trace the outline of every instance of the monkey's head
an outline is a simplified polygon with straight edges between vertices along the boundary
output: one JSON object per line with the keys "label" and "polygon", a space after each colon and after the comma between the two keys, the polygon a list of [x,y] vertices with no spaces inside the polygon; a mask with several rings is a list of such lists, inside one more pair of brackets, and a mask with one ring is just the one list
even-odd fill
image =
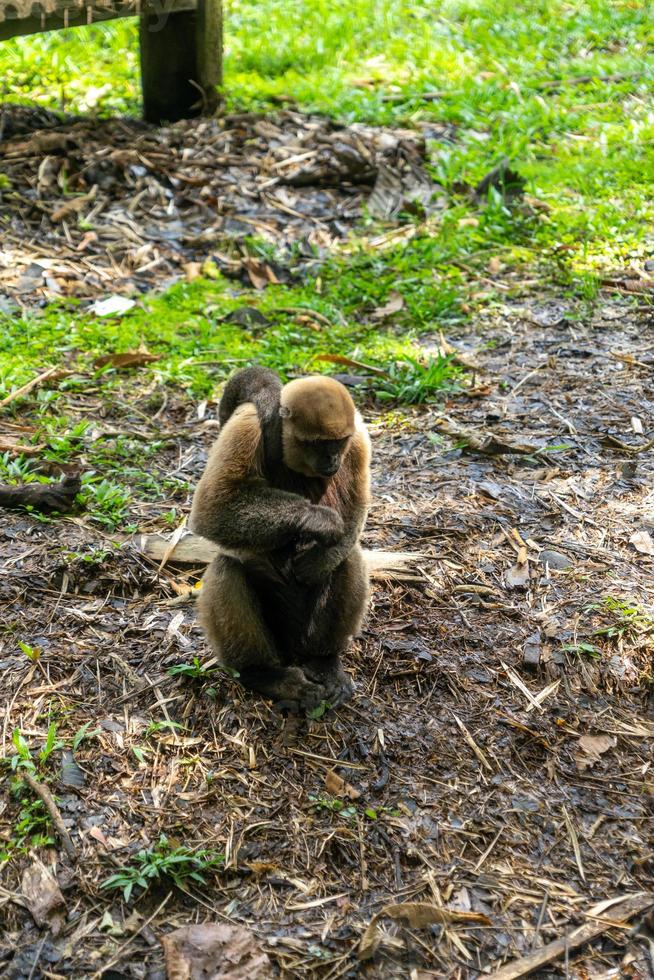
{"label": "monkey's head", "polygon": [[280,408],[284,463],[291,469],[306,476],[329,478],[337,472],[355,429],[355,406],[346,388],[330,377],[317,376],[295,380],[285,385],[281,391]]}

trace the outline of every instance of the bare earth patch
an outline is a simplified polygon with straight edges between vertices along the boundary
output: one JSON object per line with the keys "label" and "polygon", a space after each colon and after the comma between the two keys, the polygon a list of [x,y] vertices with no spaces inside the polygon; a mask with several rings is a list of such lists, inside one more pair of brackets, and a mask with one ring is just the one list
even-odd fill
{"label": "bare earth patch", "polygon": [[[55,877],[54,910],[34,911],[24,876],[35,856],[16,852],[2,873],[0,961],[6,977],[163,977],[163,935],[202,922],[242,926],[252,932],[252,949],[238,932],[185,933],[167,945],[168,956],[184,956],[189,942],[237,943],[254,977],[476,977],[594,923],[579,946],[563,944],[543,975],[651,977],[651,946],[643,916],[652,900],[641,896],[625,918],[598,903],[651,891],[654,857],[652,668],[654,559],[646,542],[654,532],[651,451],[645,451],[653,413],[651,347],[645,335],[648,314],[611,301],[591,323],[566,299],[525,289],[456,340],[478,366],[475,386],[442,407],[387,417],[365,410],[373,433],[375,498],[364,543],[423,552],[414,581],[376,584],[369,623],[347,662],[359,688],[352,703],[313,722],[283,718],[218,672],[199,681],[167,674],[169,667],[208,655],[185,592],[202,570],[168,566],[161,572],[132,543],[88,561],[107,538],[77,518],[44,525],[23,514],[2,514],[0,572],[3,755],[9,755],[15,727],[36,751],[54,719],[69,756],[57,749],[43,767],[78,858],[72,865],[60,842],[38,853]],[[224,855],[224,868],[180,891],[167,880],[127,903],[100,884],[165,835],[174,846],[209,848]],[[129,409],[140,393],[135,382],[118,426],[138,427],[147,436],[177,428],[180,436],[156,462],[195,483],[216,430],[197,422],[192,401],[172,400],[150,426]],[[27,786],[18,800],[6,781],[0,811],[1,837],[15,836],[20,810],[34,797]],[[97,734],[80,742],[71,779],[70,740],[87,721]],[[156,529],[163,503],[134,514],[142,529]],[[464,434],[494,435],[487,453]],[[41,651],[35,662],[19,650],[19,641]]]}

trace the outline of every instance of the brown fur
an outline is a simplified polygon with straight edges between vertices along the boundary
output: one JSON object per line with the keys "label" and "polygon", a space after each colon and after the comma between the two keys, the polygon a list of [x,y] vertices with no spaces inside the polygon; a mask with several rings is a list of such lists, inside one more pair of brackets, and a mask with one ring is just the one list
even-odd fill
{"label": "brown fur", "polygon": [[320,376],[293,380],[282,388],[280,403],[282,417],[292,419],[292,427],[296,437],[303,440],[322,439],[342,439],[353,435],[355,420],[355,407],[349,394],[343,385],[331,378]]}
{"label": "brown fur", "polygon": [[[200,618],[210,643],[224,664],[238,672],[243,684],[293,709],[312,707],[324,700],[334,704],[348,696],[353,686],[340,666],[340,656],[361,625],[368,599],[368,578],[358,541],[369,503],[370,448],[367,433],[345,388],[328,378],[306,379],[281,387],[273,375],[274,386],[255,369],[249,369],[231,380],[229,412],[194,496],[190,524],[194,530],[217,542],[224,551],[206,573],[200,600]],[[319,475],[326,461],[336,461],[339,469],[330,477]],[[256,402],[246,401],[250,390]],[[311,433],[312,444],[304,442]]]}

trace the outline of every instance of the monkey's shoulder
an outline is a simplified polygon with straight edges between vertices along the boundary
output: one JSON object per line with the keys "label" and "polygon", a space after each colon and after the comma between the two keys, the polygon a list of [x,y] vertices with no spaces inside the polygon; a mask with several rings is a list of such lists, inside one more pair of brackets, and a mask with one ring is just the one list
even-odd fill
{"label": "monkey's shoulder", "polygon": [[263,367],[253,366],[241,370],[232,376],[225,387],[219,407],[219,418],[221,425],[225,425],[239,407],[248,402],[256,405],[260,416],[272,406],[278,405],[282,384],[278,375],[271,370]]}
{"label": "monkey's shoulder", "polygon": [[237,407],[223,426],[211,451],[209,463],[216,476],[220,476],[225,481],[237,481],[255,472],[259,468],[262,437],[262,429],[256,405],[251,402],[245,402]]}

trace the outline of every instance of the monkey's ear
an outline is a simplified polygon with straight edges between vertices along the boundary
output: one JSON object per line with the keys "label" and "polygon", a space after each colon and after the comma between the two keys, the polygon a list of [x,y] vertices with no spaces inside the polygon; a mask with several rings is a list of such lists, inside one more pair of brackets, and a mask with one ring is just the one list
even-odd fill
{"label": "monkey's ear", "polygon": [[279,409],[279,413],[280,417],[284,418],[288,418],[292,416],[292,411],[290,407],[282,405]]}

